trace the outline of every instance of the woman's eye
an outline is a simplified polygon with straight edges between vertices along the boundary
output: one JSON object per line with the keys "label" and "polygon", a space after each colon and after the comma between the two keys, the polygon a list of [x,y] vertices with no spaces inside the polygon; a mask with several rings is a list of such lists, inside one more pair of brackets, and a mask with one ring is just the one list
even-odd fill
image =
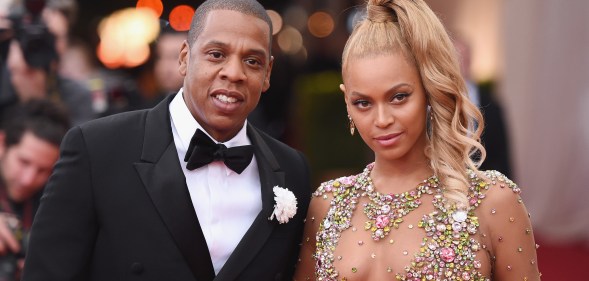
{"label": "woman's eye", "polygon": [[369,106],[369,102],[365,100],[356,100],[358,101],[354,101],[353,104],[354,105],[360,108],[365,108]]}
{"label": "woman's eye", "polygon": [[406,93],[399,93],[395,95],[394,95],[392,99],[392,102],[395,103],[399,103],[404,101],[410,95]]}

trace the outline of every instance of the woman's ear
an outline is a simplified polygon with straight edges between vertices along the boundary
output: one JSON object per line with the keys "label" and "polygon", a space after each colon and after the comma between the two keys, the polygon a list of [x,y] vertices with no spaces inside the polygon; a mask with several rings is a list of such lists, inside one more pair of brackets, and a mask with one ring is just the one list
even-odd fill
{"label": "woman's ear", "polygon": [[345,93],[346,93],[345,91],[346,89],[344,84],[343,83],[339,85],[340,91],[341,89],[343,96],[344,94],[344,99],[346,102],[347,105],[347,99]]}

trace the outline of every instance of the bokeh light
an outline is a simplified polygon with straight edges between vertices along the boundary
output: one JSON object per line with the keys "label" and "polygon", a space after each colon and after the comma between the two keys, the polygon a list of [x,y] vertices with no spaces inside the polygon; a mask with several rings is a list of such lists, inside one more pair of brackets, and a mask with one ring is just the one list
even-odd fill
{"label": "bokeh light", "polygon": [[303,46],[303,39],[301,34],[298,30],[291,26],[285,26],[282,31],[278,35],[277,42],[279,47],[284,53],[289,54],[295,54],[299,52]]}
{"label": "bokeh light", "polygon": [[123,53],[124,49],[117,47],[116,44],[100,42],[96,49],[97,56],[100,61],[108,68],[114,69],[122,66],[124,62]]}
{"label": "bokeh light", "polygon": [[127,67],[134,67],[144,63],[149,58],[149,43],[155,40],[159,32],[159,20],[156,14],[152,9],[143,7],[144,8],[128,8],[121,10],[115,12],[101,21],[99,25],[98,30],[100,41],[96,51],[99,59],[105,66],[110,68]]}
{"label": "bokeh light", "polygon": [[172,9],[169,15],[169,19],[170,25],[174,30],[179,31],[189,31],[191,22],[195,11],[191,6],[187,5],[178,5]]}
{"label": "bokeh light", "polygon": [[163,10],[163,4],[161,0],[138,0],[137,4],[136,5],[137,8],[147,8],[152,9],[155,13],[157,17],[161,17]]}
{"label": "bokeh light", "polygon": [[329,36],[333,31],[335,26],[333,18],[328,13],[322,12],[316,12],[310,16],[307,23],[309,31],[312,35],[319,38],[323,38]]}
{"label": "bokeh light", "polygon": [[273,10],[267,10],[267,12],[271,20],[273,28],[273,34],[271,35],[275,35],[278,33],[279,33],[282,28],[283,22],[281,15],[277,12]]}
{"label": "bokeh light", "polygon": [[124,55],[125,59],[124,66],[129,68],[138,66],[142,64],[148,60],[150,53],[149,45],[144,44],[133,47],[125,49],[125,53]]}

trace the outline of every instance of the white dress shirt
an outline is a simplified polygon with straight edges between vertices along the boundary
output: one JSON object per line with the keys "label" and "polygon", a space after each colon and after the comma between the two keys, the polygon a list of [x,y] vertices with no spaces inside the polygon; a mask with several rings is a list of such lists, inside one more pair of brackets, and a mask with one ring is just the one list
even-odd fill
{"label": "white dress shirt", "polygon": [[[183,172],[185,176],[191,199],[207,244],[216,275],[217,275],[256,217],[262,209],[260,181],[255,155],[250,164],[241,174],[237,174],[220,161],[216,161],[197,169],[191,171],[187,170],[184,158],[192,137],[196,130],[200,129],[210,136],[198,123],[191,114],[183,99],[183,93],[182,88],[169,105],[173,136],[175,145]],[[247,121],[243,127],[233,139],[223,143],[227,148],[231,147],[251,144],[246,133]],[[215,139],[211,137],[217,144]]]}

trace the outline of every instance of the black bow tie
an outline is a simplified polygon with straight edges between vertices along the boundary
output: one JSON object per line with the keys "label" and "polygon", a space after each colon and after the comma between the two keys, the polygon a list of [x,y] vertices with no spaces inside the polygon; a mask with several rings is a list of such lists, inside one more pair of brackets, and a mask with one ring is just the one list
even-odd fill
{"label": "black bow tie", "polygon": [[203,132],[198,128],[192,138],[184,159],[187,163],[186,168],[189,170],[193,170],[206,165],[214,161],[223,161],[227,167],[239,174],[249,165],[252,159],[254,150],[252,145],[239,146],[228,148],[222,144],[217,144]]}

